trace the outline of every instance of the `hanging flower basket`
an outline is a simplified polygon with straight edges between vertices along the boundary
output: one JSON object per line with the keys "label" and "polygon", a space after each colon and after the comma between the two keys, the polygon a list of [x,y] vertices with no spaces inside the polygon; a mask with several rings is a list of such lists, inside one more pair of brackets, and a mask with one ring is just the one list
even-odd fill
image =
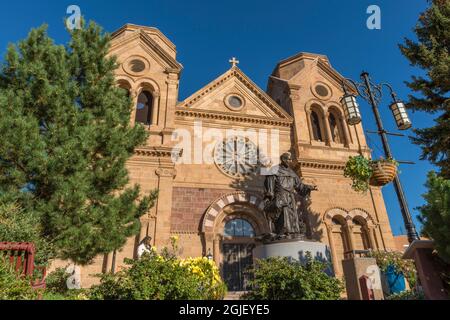
{"label": "hanging flower basket", "polygon": [[384,186],[393,181],[397,175],[397,171],[398,163],[394,160],[389,160],[382,159],[377,161],[373,161],[371,164],[373,172],[370,181],[370,185],[375,186]]}
{"label": "hanging flower basket", "polygon": [[352,189],[358,192],[365,193],[369,190],[370,186],[383,186],[393,181],[398,172],[397,173],[398,162],[392,159],[370,160],[361,155],[358,156],[350,157],[345,166],[344,172],[344,176],[352,179]]}

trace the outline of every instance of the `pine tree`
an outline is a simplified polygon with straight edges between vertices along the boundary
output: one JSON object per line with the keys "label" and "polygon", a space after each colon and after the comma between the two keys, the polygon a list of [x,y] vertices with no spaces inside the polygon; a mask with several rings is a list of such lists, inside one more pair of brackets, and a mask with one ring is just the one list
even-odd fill
{"label": "pine tree", "polygon": [[423,196],[427,203],[419,208],[421,215],[418,217],[423,225],[422,233],[426,236],[434,240],[436,250],[441,258],[448,263],[450,263],[450,180],[445,179],[436,175],[435,172],[429,172],[428,179],[426,185],[428,189],[427,193]]}
{"label": "pine tree", "polygon": [[414,76],[408,86],[414,91],[420,94],[420,96],[409,95],[409,101],[407,105],[410,109],[423,111],[433,114],[438,114],[433,127],[415,130],[416,135],[413,139],[414,143],[422,147],[422,158],[429,160],[441,169],[440,175],[450,180],[450,70],[450,0],[429,0],[430,6],[420,17],[415,30],[419,42],[406,39],[404,44],[400,46],[401,52],[408,58],[412,65],[420,67],[426,71],[426,77]]}
{"label": "pine tree", "polygon": [[145,197],[140,196],[139,186],[129,186],[128,174],[125,163],[133,154],[135,148],[145,143],[148,135],[142,126],[130,127],[131,102],[126,93],[115,85],[114,71],[118,66],[114,57],[108,57],[110,37],[92,22],[86,27],[83,22],[83,28],[70,31],[72,40],[65,46],[57,45],[48,37],[46,25],[31,31],[28,37],[16,46],[10,45],[0,73],[0,155],[0,195],[4,198],[8,196],[26,210],[39,213],[44,237],[50,238],[57,249],[58,256],[82,265],[90,263],[96,255],[119,249],[123,246],[127,238],[137,233],[140,227],[139,218],[153,205],[157,195],[156,191]]}

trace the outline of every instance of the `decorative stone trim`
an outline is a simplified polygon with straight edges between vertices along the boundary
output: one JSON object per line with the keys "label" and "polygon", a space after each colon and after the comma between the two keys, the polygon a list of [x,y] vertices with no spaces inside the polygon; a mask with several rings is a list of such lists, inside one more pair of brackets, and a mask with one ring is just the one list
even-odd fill
{"label": "decorative stone trim", "polygon": [[345,168],[345,163],[337,162],[327,162],[316,160],[300,160],[298,163],[297,167],[300,168],[325,169],[323,170],[334,170],[343,171]]}
{"label": "decorative stone trim", "polygon": [[193,110],[177,108],[175,112],[176,116],[197,118],[217,120],[255,124],[259,124],[271,126],[286,127],[292,127],[292,121],[288,120],[278,119],[273,119],[261,117],[251,116],[246,116],[235,114],[228,114],[219,112],[207,111]]}
{"label": "decorative stone trim", "polygon": [[181,149],[166,147],[146,147],[142,148],[139,148],[135,150],[135,155],[140,156],[149,157],[166,158],[170,158],[174,157],[178,158],[182,155],[182,151]]}
{"label": "decorative stone trim", "polygon": [[176,177],[177,173],[177,171],[176,169],[166,168],[158,168],[155,172],[157,176],[161,177],[172,178]]}
{"label": "decorative stone trim", "polygon": [[220,212],[227,206],[231,204],[235,204],[244,203],[249,204],[259,209],[259,210],[263,210],[264,206],[264,201],[260,195],[251,193],[243,192],[234,192],[236,193],[227,194],[215,200],[209,208],[207,209],[203,219],[201,230],[202,233],[213,232],[215,221]]}
{"label": "decorative stone trim", "polygon": [[341,216],[347,221],[351,221],[356,217],[358,216],[363,218],[367,223],[371,225],[375,225],[376,223],[375,221],[369,213],[363,209],[359,208],[356,208],[349,211],[339,207],[336,207],[331,209],[327,210],[324,216],[324,221],[326,225],[332,225],[332,219],[336,216]]}

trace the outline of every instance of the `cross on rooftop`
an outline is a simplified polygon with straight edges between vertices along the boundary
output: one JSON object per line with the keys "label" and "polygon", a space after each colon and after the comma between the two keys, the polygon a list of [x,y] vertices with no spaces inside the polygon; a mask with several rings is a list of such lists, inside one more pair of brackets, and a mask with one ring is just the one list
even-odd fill
{"label": "cross on rooftop", "polygon": [[239,61],[234,57],[230,60],[229,61],[232,65],[232,67],[236,67],[238,63],[239,65],[240,61]]}

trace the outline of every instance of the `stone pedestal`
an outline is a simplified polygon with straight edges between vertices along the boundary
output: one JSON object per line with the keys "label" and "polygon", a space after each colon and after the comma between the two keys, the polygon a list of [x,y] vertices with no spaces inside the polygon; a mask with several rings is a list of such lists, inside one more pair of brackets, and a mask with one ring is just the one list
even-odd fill
{"label": "stone pedestal", "polygon": [[380,272],[375,259],[371,258],[359,257],[352,256],[342,261],[344,275],[348,300],[383,300],[384,296],[381,283]]}
{"label": "stone pedestal", "polygon": [[318,242],[302,240],[282,240],[278,241],[257,245],[253,252],[254,259],[265,259],[275,257],[285,257],[304,263],[306,260],[306,256],[307,252],[310,252],[312,257],[317,260],[324,262],[329,263],[330,267],[327,273],[331,275],[334,275],[330,250],[325,244]]}
{"label": "stone pedestal", "polygon": [[414,259],[419,279],[425,295],[426,299],[433,300],[445,300],[449,298],[445,291],[440,275],[441,270],[433,257],[433,252],[434,248],[433,241],[429,240],[415,240],[408,248],[404,254],[403,259]]}

